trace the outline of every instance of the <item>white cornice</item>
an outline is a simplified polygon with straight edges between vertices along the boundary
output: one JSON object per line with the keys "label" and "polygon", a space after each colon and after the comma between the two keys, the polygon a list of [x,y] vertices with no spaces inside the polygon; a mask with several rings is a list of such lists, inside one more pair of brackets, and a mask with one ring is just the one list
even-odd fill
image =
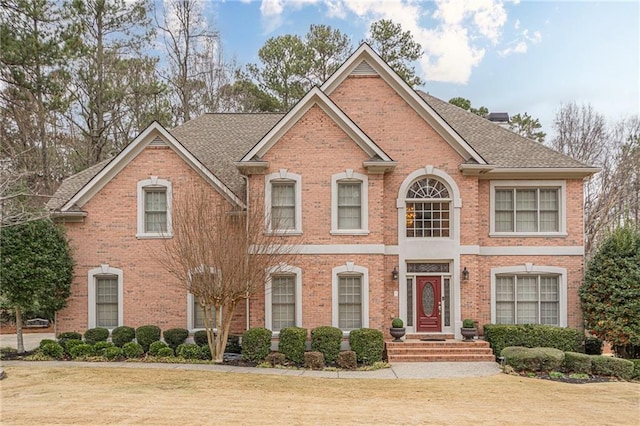
{"label": "white cornice", "polygon": [[550,178],[557,179],[584,178],[599,172],[601,169],[597,167],[561,168],[500,168],[496,167],[483,173],[479,174],[470,169],[468,174],[466,168],[460,168],[465,175],[475,174],[479,176],[479,179],[529,179],[533,178],[538,179]]}

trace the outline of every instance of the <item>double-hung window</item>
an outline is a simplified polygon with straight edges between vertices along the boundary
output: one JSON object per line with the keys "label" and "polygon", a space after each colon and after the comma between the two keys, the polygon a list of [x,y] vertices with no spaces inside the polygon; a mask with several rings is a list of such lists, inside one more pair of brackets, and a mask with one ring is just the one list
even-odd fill
{"label": "double-hung window", "polygon": [[298,234],[302,232],[301,180],[301,176],[294,173],[289,173],[287,170],[283,169],[278,172],[265,176],[265,226],[268,232]]}
{"label": "double-hung window", "polygon": [[368,268],[356,265],[352,262],[348,262],[344,265],[333,268],[332,273],[332,325],[346,332],[355,329],[369,327],[369,295]]}
{"label": "double-hung window", "polygon": [[172,220],[171,216],[172,194],[172,186],[170,181],[158,178],[152,175],[150,179],[139,181],[137,185],[137,202],[138,206],[137,219],[137,232],[136,236],[139,238],[163,238],[172,236]]}
{"label": "double-hung window", "polygon": [[497,181],[491,183],[491,212],[492,216],[491,231],[492,235],[508,235],[512,234],[537,235],[545,234],[554,235],[563,233],[565,229],[564,197],[565,191],[563,182],[546,182],[542,181],[530,182],[501,182]]}
{"label": "double-hung window", "polygon": [[286,327],[302,327],[302,270],[298,267],[283,264],[270,269],[265,288],[265,327],[276,333]]}
{"label": "double-hung window", "polygon": [[123,325],[123,270],[111,267],[106,263],[97,268],[89,269],[88,274],[88,328],[102,327],[110,329]]}
{"label": "double-hung window", "polygon": [[558,275],[528,275],[500,275],[495,277],[495,301],[496,323],[501,324],[537,324],[560,325],[560,279]]}
{"label": "double-hung window", "polygon": [[363,174],[355,172],[350,168],[344,172],[332,175],[332,203],[331,234],[360,235],[368,234],[368,177]]}
{"label": "double-hung window", "polygon": [[[188,323],[187,325],[188,329],[205,329],[205,321],[204,310],[198,301],[196,297],[189,293],[188,296],[188,304],[189,302],[188,311]],[[215,310],[212,306],[211,311],[211,317],[214,322],[214,329],[218,328],[217,327],[215,314]]]}

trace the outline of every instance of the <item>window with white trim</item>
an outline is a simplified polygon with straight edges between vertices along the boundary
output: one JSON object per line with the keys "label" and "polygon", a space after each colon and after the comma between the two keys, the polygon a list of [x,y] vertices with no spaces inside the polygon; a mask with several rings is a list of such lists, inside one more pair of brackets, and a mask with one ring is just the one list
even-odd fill
{"label": "window with white trim", "polygon": [[283,169],[278,172],[265,176],[265,209],[266,217],[265,224],[268,232],[289,233],[302,233],[301,186],[301,176],[294,173],[289,173],[287,170]]}
{"label": "window with white trim", "polygon": [[565,189],[564,182],[547,182],[543,181],[527,182],[512,181],[508,182],[492,181],[491,186],[491,233],[495,235],[505,235],[516,234],[523,235],[560,234],[565,231],[565,213],[564,209]]}
{"label": "window with white trim", "polygon": [[123,273],[121,269],[113,268],[106,264],[88,271],[88,328],[102,327],[112,329],[123,324]]}
{"label": "window with white trim", "polygon": [[270,270],[265,288],[265,327],[277,334],[282,328],[295,326],[302,327],[302,278],[301,269],[297,267],[286,265],[281,265]]}
{"label": "window with white trim", "polygon": [[530,264],[520,266],[493,268],[491,272],[492,323],[503,324],[542,324],[562,326],[567,326],[567,269],[558,267],[540,266]]}
{"label": "window with white trim", "polygon": [[[187,313],[188,317],[187,324],[187,328],[190,330],[204,329],[205,325],[204,310],[198,301],[197,298],[190,293],[188,293],[188,304]],[[211,314],[214,321],[214,329],[218,328],[215,323],[216,319],[215,314],[215,308],[211,307]]]}
{"label": "window with white trim", "polygon": [[368,270],[367,268],[355,265],[350,261],[344,266],[333,268],[332,315],[332,325],[346,332],[354,329],[365,328],[369,327],[369,304],[368,300],[369,296]]}
{"label": "window with white trim", "polygon": [[406,237],[450,237],[451,217],[451,197],[448,189],[441,181],[432,177],[423,177],[412,184],[409,188],[406,195]]}
{"label": "window with white trim", "polygon": [[368,234],[368,177],[363,174],[355,172],[351,169],[348,169],[344,172],[332,175],[332,224],[331,233],[336,234],[357,235]]}
{"label": "window with white trim", "polygon": [[153,176],[150,179],[139,181],[137,185],[138,211],[137,216],[137,238],[157,238],[170,237],[172,233],[171,206],[172,200],[172,186],[170,181]]}

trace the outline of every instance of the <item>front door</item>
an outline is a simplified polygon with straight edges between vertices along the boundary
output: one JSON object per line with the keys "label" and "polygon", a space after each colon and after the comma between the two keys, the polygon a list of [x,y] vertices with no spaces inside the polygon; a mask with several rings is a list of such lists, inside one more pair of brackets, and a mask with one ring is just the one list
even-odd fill
{"label": "front door", "polygon": [[437,276],[418,276],[416,280],[417,284],[417,332],[441,332],[441,281],[441,277]]}

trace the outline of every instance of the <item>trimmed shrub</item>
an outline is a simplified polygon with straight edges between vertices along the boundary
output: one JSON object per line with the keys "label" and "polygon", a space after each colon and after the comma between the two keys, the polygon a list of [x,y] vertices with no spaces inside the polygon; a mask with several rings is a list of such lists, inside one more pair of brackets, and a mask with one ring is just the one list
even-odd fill
{"label": "trimmed shrub", "polygon": [[130,359],[135,358],[140,358],[144,354],[144,350],[142,346],[138,343],[134,342],[129,342],[124,344],[122,348],[123,352],[126,357]]}
{"label": "trimmed shrub", "polygon": [[189,330],[182,328],[175,328],[166,330],[162,333],[164,340],[168,346],[175,350],[177,347],[185,342],[189,335]]}
{"label": "trimmed shrub", "polygon": [[571,373],[583,373],[587,374],[591,372],[592,364],[591,358],[589,355],[580,353],[572,352],[565,352],[565,356],[563,365],[566,372]]}
{"label": "trimmed shrub", "polygon": [[287,327],[280,330],[279,338],[278,351],[282,353],[290,360],[297,364],[303,363],[306,344],[307,334],[307,329],[296,327]]}
{"label": "trimmed shrub", "polygon": [[286,356],[283,354],[279,352],[272,352],[267,355],[266,360],[267,362],[273,366],[284,365],[286,361]]}
{"label": "trimmed shrub", "polygon": [[148,352],[150,344],[156,341],[160,341],[161,332],[160,328],[154,325],[146,325],[137,328],[135,332],[136,341],[142,346],[144,352]]}
{"label": "trimmed shrub", "polygon": [[205,345],[200,347],[200,359],[207,360],[212,360],[211,350],[210,349],[209,345]]}
{"label": "trimmed shrub", "polygon": [[58,343],[54,340],[50,339],[42,339],[39,344],[39,348],[41,349],[44,345],[52,343]]}
{"label": "trimmed shrub", "polygon": [[583,341],[583,335],[580,331],[570,328],[564,328],[547,325],[528,324],[522,325],[510,325],[488,324],[484,326],[484,333],[485,339],[490,343],[495,355],[498,356],[504,348],[514,346],[526,347],[530,348],[541,347],[555,348],[563,352],[581,352]]}
{"label": "trimmed shrub", "polygon": [[325,361],[324,356],[321,352],[313,351],[308,352],[304,353],[304,364],[305,368],[309,368],[313,370],[319,370],[323,369],[325,365]]}
{"label": "trimmed shrub", "polygon": [[640,359],[631,359],[633,360],[629,360],[634,364],[634,368],[632,378],[634,380],[640,380]]}
{"label": "trimmed shrub", "polygon": [[199,330],[194,333],[193,339],[194,337],[194,342],[200,346],[208,345],[208,340],[206,330]]}
{"label": "trimmed shrub", "polygon": [[115,346],[119,347],[123,347],[125,344],[133,341],[135,337],[135,329],[131,327],[125,326],[121,326],[113,329],[111,335],[111,339]]}
{"label": "trimmed shrub", "polygon": [[369,365],[382,361],[383,357],[384,343],[383,333],[379,330],[367,328],[360,329],[352,330],[349,335],[349,343],[351,348],[356,354],[358,362]]}
{"label": "trimmed shrub", "polygon": [[93,346],[94,354],[96,355],[103,356],[104,352],[107,348],[114,347],[113,342],[100,341],[96,342]]}
{"label": "trimmed shrub", "polygon": [[80,339],[69,339],[67,340],[61,340],[60,344],[62,345],[67,355],[71,355],[71,351],[75,346],[80,345],[85,343]]}
{"label": "trimmed shrub", "polygon": [[157,357],[164,358],[175,357],[173,349],[167,346],[164,347],[159,349],[157,353]]}
{"label": "trimmed shrub", "polygon": [[592,375],[614,376],[625,380],[629,380],[633,377],[634,371],[634,363],[626,359],[600,355],[592,356]]}
{"label": "trimmed shrub", "polygon": [[592,355],[602,355],[604,343],[601,339],[592,336],[585,338],[584,344],[584,350],[585,354]]}
{"label": "trimmed shrub", "polygon": [[55,359],[60,360],[64,358],[64,349],[61,345],[54,341],[49,340],[49,342],[41,345],[39,349],[41,353],[47,356]]}
{"label": "trimmed shrub", "polygon": [[94,350],[92,345],[84,343],[77,345],[73,346],[70,351],[70,354],[73,359],[82,358],[88,357],[94,355]]}
{"label": "trimmed shrub", "polygon": [[[159,353],[160,349],[169,347],[167,344],[161,341],[156,341],[152,343],[151,343],[149,347],[148,354],[152,356],[158,356],[158,351]],[[173,348],[171,348],[173,354]]]}
{"label": "trimmed shrub", "polygon": [[547,372],[557,370],[562,366],[564,359],[564,352],[554,348],[539,347],[535,348],[517,347],[507,347],[502,350],[501,354],[505,359],[506,364],[510,366],[517,371]]}
{"label": "trimmed shrub", "polygon": [[177,355],[185,359],[200,359],[202,351],[200,346],[194,343],[185,343],[180,345],[176,349],[176,355]]}
{"label": "trimmed shrub", "polygon": [[92,345],[98,342],[107,340],[109,336],[109,330],[105,328],[98,327],[96,328],[88,329],[84,335],[84,339],[86,343]]}
{"label": "trimmed shrub", "polygon": [[240,354],[242,350],[242,348],[240,342],[241,336],[237,335],[229,335],[228,338],[225,348],[225,352],[227,353],[231,353]]}
{"label": "trimmed shrub", "polygon": [[77,340],[82,340],[82,334],[77,332],[63,332],[58,335],[58,340],[72,340],[70,339]]}
{"label": "trimmed shrub", "polygon": [[[124,357],[124,352],[122,348],[116,346],[108,348],[106,350],[105,348],[103,356],[107,359],[111,361],[118,360]],[[128,343],[132,343],[134,342],[130,342]]]}
{"label": "trimmed shrub", "polygon": [[252,328],[244,332],[242,339],[242,358],[246,361],[259,362],[265,359],[270,351],[272,331],[261,327]]}
{"label": "trimmed shrub", "polygon": [[335,362],[340,352],[340,348],[343,334],[339,328],[328,326],[323,326],[312,329],[311,334],[311,350],[321,352],[323,355],[326,362],[331,363]]}
{"label": "trimmed shrub", "polygon": [[348,350],[350,351],[342,351],[338,354],[337,361],[336,361],[339,367],[348,370],[355,370],[357,366],[357,356],[354,351]]}

